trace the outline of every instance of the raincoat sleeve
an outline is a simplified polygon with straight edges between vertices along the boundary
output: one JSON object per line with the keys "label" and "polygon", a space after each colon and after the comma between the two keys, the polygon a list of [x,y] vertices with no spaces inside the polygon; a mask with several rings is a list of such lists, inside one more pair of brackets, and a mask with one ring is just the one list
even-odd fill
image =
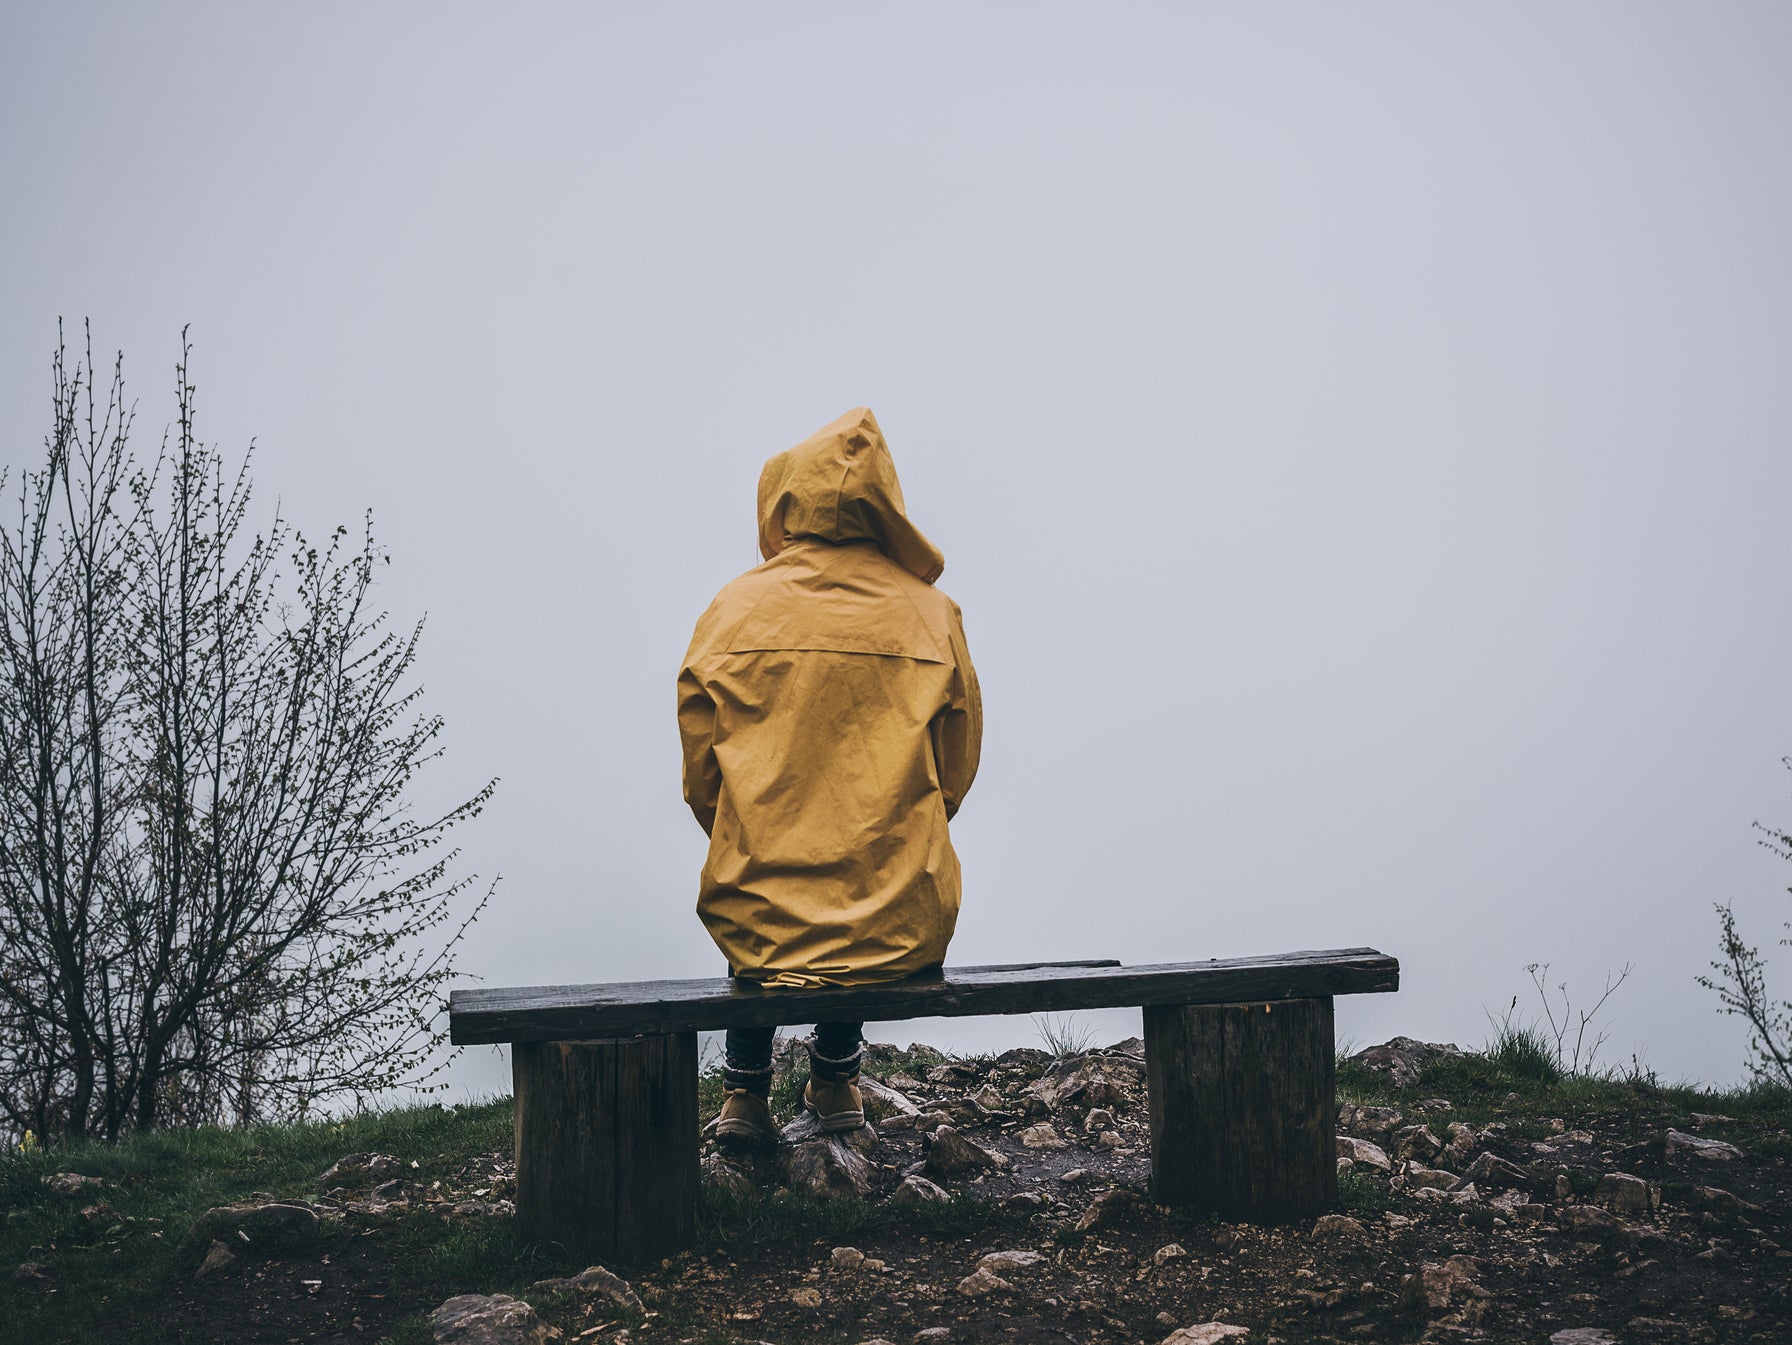
{"label": "raincoat sleeve", "polygon": [[720,792],[721,774],[713,740],[716,718],[715,705],[698,674],[687,664],[678,678],[678,721],[683,750],[683,790],[685,799],[706,835],[713,832]]}
{"label": "raincoat sleeve", "polygon": [[964,634],[960,609],[953,603],[949,635],[954,667],[948,704],[935,718],[932,725],[933,749],[948,820],[956,814],[975,777],[979,765],[982,730],[982,710],[979,686]]}

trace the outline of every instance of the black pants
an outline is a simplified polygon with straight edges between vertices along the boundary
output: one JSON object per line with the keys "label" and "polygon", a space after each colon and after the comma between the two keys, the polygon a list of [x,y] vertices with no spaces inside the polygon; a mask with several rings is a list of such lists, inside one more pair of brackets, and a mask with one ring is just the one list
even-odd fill
{"label": "black pants", "polygon": [[[723,1078],[725,1088],[747,1090],[763,1097],[769,1094],[772,1072],[773,1027],[728,1029],[726,1039]],[[853,1078],[859,1072],[862,1023],[822,1023],[817,1025],[815,1043],[810,1053],[813,1075],[826,1082]]]}

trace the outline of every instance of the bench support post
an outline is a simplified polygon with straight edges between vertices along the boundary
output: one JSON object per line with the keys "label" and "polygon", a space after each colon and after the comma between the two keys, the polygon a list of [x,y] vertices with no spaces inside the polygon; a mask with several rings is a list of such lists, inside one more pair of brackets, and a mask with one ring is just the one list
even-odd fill
{"label": "bench support post", "polygon": [[1333,999],[1324,997],[1251,1004],[1157,1006],[1144,1009],[1154,1196],[1160,1203],[1189,1207],[1235,1221],[1273,1223],[1312,1218],[1337,1206],[1334,1075]]}
{"label": "bench support post", "polygon": [[698,1188],[697,1044],[694,1032],[672,1035],[571,1042],[518,1042],[513,1049],[518,1229],[533,1240],[560,1245],[576,1256],[603,1262],[641,1262],[673,1254],[687,1243],[693,1232]]}

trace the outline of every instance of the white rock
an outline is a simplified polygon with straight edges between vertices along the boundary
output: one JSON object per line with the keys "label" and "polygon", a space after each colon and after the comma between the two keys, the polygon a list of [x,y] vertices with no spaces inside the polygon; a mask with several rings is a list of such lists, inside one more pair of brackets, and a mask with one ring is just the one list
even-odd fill
{"label": "white rock", "polygon": [[861,1077],[858,1084],[867,1116],[879,1120],[892,1116],[917,1116],[921,1109],[902,1092],[866,1075]]}
{"label": "white rock", "polygon": [[989,1270],[980,1267],[959,1282],[956,1288],[959,1294],[969,1297],[979,1297],[995,1292],[1012,1292],[1013,1285]]}
{"label": "white rock", "polygon": [[1171,1261],[1188,1257],[1189,1253],[1180,1244],[1172,1242],[1158,1249],[1153,1255],[1153,1263],[1158,1266],[1162,1266]]}
{"label": "white rock", "polygon": [[1333,1213],[1320,1216],[1316,1221],[1311,1234],[1315,1240],[1329,1240],[1341,1238],[1363,1238],[1366,1234],[1366,1228],[1356,1219],[1347,1215]]}
{"label": "white rock", "polygon": [[1066,1142],[1047,1121],[1019,1130],[1017,1137],[1023,1146],[1030,1149],[1063,1149],[1067,1147]]}
{"label": "white rock", "polygon": [[546,1292],[574,1292],[606,1299],[616,1305],[637,1312],[645,1311],[642,1302],[627,1282],[602,1266],[592,1266],[574,1276],[537,1281],[530,1286],[532,1290]]}
{"label": "white rock", "polygon": [[1355,1164],[1368,1166],[1385,1173],[1392,1173],[1392,1163],[1387,1153],[1377,1144],[1345,1135],[1339,1135],[1336,1140],[1338,1157],[1351,1160]]}
{"label": "white rock", "polygon": [[1670,1157],[1677,1154],[1703,1161],[1731,1161],[1744,1157],[1740,1148],[1726,1142],[1693,1135],[1670,1128],[1666,1132],[1666,1148]]}
{"label": "white rock", "polygon": [[830,1259],[831,1265],[838,1269],[852,1271],[861,1268],[866,1260],[864,1253],[859,1249],[847,1246],[832,1248]]}
{"label": "white rock", "polygon": [[395,1156],[376,1153],[351,1153],[340,1158],[320,1175],[319,1181],[323,1186],[367,1180],[382,1180],[403,1170],[404,1164]]}
{"label": "white rock", "polygon": [[1432,1188],[1447,1191],[1456,1185],[1459,1179],[1457,1174],[1439,1169],[1428,1168],[1417,1162],[1409,1162],[1405,1173],[1408,1185],[1414,1189]]}
{"label": "white rock", "polygon": [[850,1146],[831,1136],[809,1141],[786,1148],[781,1154],[784,1180],[792,1192],[814,1199],[861,1199],[872,1191],[871,1165]]}
{"label": "white rock", "polygon": [[1215,1320],[1179,1329],[1166,1336],[1160,1345],[1216,1345],[1219,1341],[1248,1334],[1249,1328],[1228,1324]]}
{"label": "white rock", "polygon": [[800,1287],[791,1291],[789,1295],[790,1301],[800,1307],[813,1309],[821,1307],[822,1297],[819,1291],[810,1287]]}
{"label": "white rock", "polygon": [[1006,1156],[989,1150],[962,1135],[950,1126],[941,1126],[933,1134],[927,1149],[926,1170],[933,1178],[950,1177],[980,1170],[1004,1169],[1011,1164]]}
{"label": "white rock", "polygon": [[554,1337],[528,1304],[504,1294],[490,1296],[469,1294],[451,1297],[433,1311],[430,1318],[436,1345],[545,1345]]}
{"label": "white rock", "polygon": [[1595,1327],[1582,1327],[1561,1330],[1554,1333],[1549,1337],[1551,1345],[1617,1345],[1617,1338],[1607,1329]]}
{"label": "white rock", "polygon": [[977,1268],[999,1275],[1027,1267],[1037,1263],[1043,1259],[1038,1251],[1024,1249],[999,1251],[988,1253],[979,1260]]}
{"label": "white rock", "polygon": [[1603,1175],[1590,1199],[1595,1204],[1622,1215],[1647,1216],[1651,1206],[1651,1192],[1648,1182],[1631,1174],[1612,1172]]}
{"label": "white rock", "polygon": [[937,1184],[918,1174],[912,1174],[905,1177],[890,1195],[890,1202],[899,1204],[950,1203],[951,1195]]}

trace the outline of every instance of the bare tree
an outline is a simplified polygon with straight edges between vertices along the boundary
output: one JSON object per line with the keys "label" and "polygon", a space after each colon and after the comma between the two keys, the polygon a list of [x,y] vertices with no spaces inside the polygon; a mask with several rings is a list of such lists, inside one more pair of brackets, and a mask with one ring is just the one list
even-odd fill
{"label": "bare tree", "polygon": [[95,395],[91,341],[71,372],[61,343],[53,365],[54,419],[43,469],[20,474],[17,517],[0,534],[0,1118],[46,1137],[108,1136],[162,1124],[290,1118],[331,1097],[363,1097],[427,1079],[440,1035],[437,1011],[456,945],[491,895],[489,887],[457,924],[451,914],[473,879],[450,879],[449,831],[481,811],[496,781],[439,816],[413,818],[407,793],[417,771],[440,753],[441,718],[420,713],[412,678],[422,624],[394,631],[371,597],[379,551],[369,521],[357,540],[340,528],[319,548],[274,514],[265,533],[250,534],[248,455],[234,469],[196,438],[185,331],[177,374],[178,418],[147,465],[134,462],[120,357],[103,400]]}
{"label": "bare tree", "polygon": [[[1737,927],[1733,910],[1728,903],[1716,906],[1721,926],[1721,959],[1711,964],[1719,979],[1700,975],[1699,984],[1719,994],[1724,1013],[1743,1016],[1750,1024],[1750,1073],[1756,1078],[1792,1086],[1792,1001],[1773,1003],[1766,986],[1765,965],[1757,949],[1743,939]],[[1774,830],[1758,822],[1753,826],[1765,836],[1759,843],[1781,858],[1792,861],[1792,833]],[[1782,946],[1792,946],[1792,937],[1779,940]],[[1788,768],[1792,768],[1792,757],[1781,759]],[[1783,927],[1792,931],[1792,921]]]}

